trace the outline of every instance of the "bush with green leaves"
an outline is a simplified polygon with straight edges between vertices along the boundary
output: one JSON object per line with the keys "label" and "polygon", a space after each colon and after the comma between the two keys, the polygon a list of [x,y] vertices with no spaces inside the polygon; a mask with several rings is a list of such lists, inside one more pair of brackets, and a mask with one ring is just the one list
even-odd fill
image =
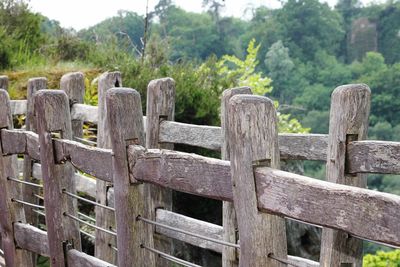
{"label": "bush with green leaves", "polygon": [[363,259],[363,266],[366,267],[400,267],[400,250],[395,250],[387,252],[382,251],[378,251],[375,255],[369,254],[365,255]]}

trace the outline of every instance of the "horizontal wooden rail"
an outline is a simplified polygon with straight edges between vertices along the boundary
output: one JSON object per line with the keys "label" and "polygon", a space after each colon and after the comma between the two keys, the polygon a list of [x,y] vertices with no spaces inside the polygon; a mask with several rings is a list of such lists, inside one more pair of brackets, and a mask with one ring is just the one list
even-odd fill
{"label": "horizontal wooden rail", "polygon": [[84,104],[78,104],[78,103],[73,105],[70,112],[71,112],[71,118],[74,120],[79,120],[96,124],[98,123],[98,107]]}
{"label": "horizontal wooden rail", "polygon": [[[216,151],[220,151],[222,142],[221,127],[196,125],[169,121],[161,121],[160,128],[159,141],[167,143],[176,143],[206,148]],[[317,160],[326,161],[326,156],[328,136],[324,134],[279,134],[279,146],[281,159],[306,160]]]}
{"label": "horizontal wooden rail", "polygon": [[39,143],[37,134],[30,131],[1,129],[1,137],[2,143],[3,153],[8,155],[17,154],[25,154],[29,155],[33,159],[40,160]]}
{"label": "horizontal wooden rail", "polygon": [[[258,208],[269,213],[274,213],[318,225],[345,231],[357,237],[398,246],[400,245],[400,197],[395,195],[322,181],[299,175],[267,168],[255,168],[255,174],[257,186]],[[136,163],[130,166],[132,178],[141,181],[155,184],[172,189],[188,193],[221,200],[232,201],[232,189],[230,177],[230,165],[228,161],[218,160],[181,152],[152,149],[142,154],[134,161],[132,157],[134,147],[130,146],[127,151],[131,161]],[[370,231],[373,227],[376,231]]]}
{"label": "horizontal wooden rail", "polygon": [[11,113],[14,115],[22,115],[27,113],[27,100],[11,100],[10,103],[11,109]]}
{"label": "horizontal wooden rail", "polygon": [[[222,226],[202,221],[169,211],[162,209],[158,209],[156,212],[156,221],[163,224],[191,232],[194,232],[201,235],[216,239],[222,240],[223,229]],[[183,241],[192,245],[214,251],[218,253],[222,253],[222,245],[187,235],[179,233],[160,227],[156,227],[156,232],[177,240]],[[305,259],[300,257],[290,256],[289,254],[288,260],[296,266],[313,267],[319,266],[319,263],[314,261]]]}
{"label": "horizontal wooden rail", "polygon": [[114,267],[116,266],[109,263],[94,257],[87,254],[74,249],[70,249],[72,250],[68,250],[67,254],[68,266],[92,267]]}
{"label": "horizontal wooden rail", "polygon": [[[220,200],[227,200],[232,201],[232,192],[230,174],[230,162],[217,159],[200,156],[199,155],[167,150],[150,149],[134,161],[134,146],[129,146],[128,150],[128,154],[130,166],[130,170],[132,174],[131,178],[141,181],[155,184],[164,187],[188,193]],[[133,161],[134,165],[131,164]]]}
{"label": "horizontal wooden rail", "polygon": [[86,145],[75,141],[62,139],[54,139],[54,150],[56,162],[62,162],[67,160],[71,162],[74,167],[81,171],[107,182],[112,182],[112,152],[110,149],[106,149],[98,148]]}
{"label": "horizontal wooden rail", "polygon": [[396,174],[400,174],[400,142],[378,141],[359,141],[348,143],[347,156],[348,162],[346,162],[347,166],[347,171],[350,173],[373,173]]}
{"label": "horizontal wooden rail", "polygon": [[40,255],[47,257],[49,257],[49,250],[47,236],[46,232],[38,228],[28,224],[20,223],[14,223],[14,236],[16,243],[20,248],[25,249]]}
{"label": "horizontal wooden rail", "polygon": [[291,173],[265,167],[255,168],[255,173],[258,203],[258,207],[261,211],[273,213],[318,225],[345,231],[360,238],[389,244],[400,247],[400,196],[354,187],[322,181]]}

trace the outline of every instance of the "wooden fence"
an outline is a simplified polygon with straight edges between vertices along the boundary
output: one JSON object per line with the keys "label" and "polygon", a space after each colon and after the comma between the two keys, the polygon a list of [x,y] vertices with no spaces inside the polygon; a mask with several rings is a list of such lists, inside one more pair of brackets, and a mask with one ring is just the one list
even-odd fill
{"label": "wooden fence", "polygon": [[[146,118],[142,113],[140,95],[134,90],[126,88],[112,88],[122,86],[120,73],[105,73],[99,80],[99,108],[82,104],[83,76],[79,72],[63,76],[60,87],[64,90],[37,90],[46,88],[46,79],[31,79],[28,84],[28,101],[10,101],[6,90],[0,90],[0,213],[2,248],[7,266],[33,266],[36,254],[50,257],[51,266],[165,266],[171,261],[184,266],[199,266],[171,256],[171,238],[222,253],[224,266],[360,266],[362,262],[362,239],[377,242],[396,247],[400,246],[400,197],[366,189],[365,173],[400,173],[399,142],[365,141],[368,125],[370,90],[366,85],[349,85],[338,87],[332,95],[329,135],[301,134],[278,134],[276,112],[272,102],[265,97],[253,96],[249,88],[226,89],[222,97],[222,127],[201,126],[174,122],[174,81],[168,78],[152,81],[148,86]],[[296,220],[323,228],[320,263],[287,255],[285,224],[285,218]],[[171,190],[179,191],[224,201],[223,227],[171,212]],[[280,160],[325,160],[327,165],[327,182],[279,170]],[[174,143],[193,145],[223,152],[221,160],[172,150]],[[83,225],[96,229],[95,238],[96,252],[94,257],[81,252],[80,234],[88,234],[79,227]],[[98,147],[82,143],[82,121],[98,124]],[[96,219],[88,217],[77,210],[77,201],[89,202],[96,206]],[[26,129],[13,129],[12,115],[26,114]],[[37,215],[45,216],[47,232],[37,228]],[[23,174],[20,180],[16,155],[25,155],[19,169]],[[76,193],[83,192],[97,199],[92,202]],[[8,83],[5,77],[0,77],[0,85],[5,89]],[[236,226],[240,232],[238,238],[235,231]]]}

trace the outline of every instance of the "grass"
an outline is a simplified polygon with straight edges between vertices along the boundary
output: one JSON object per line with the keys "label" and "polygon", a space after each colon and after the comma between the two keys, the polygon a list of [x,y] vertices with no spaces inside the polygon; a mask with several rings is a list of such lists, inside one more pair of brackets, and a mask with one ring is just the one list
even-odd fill
{"label": "grass", "polygon": [[46,77],[48,80],[48,89],[55,89],[59,88],[59,83],[62,76],[69,72],[82,71],[87,79],[92,80],[96,77],[101,74],[103,70],[81,62],[61,62],[56,64],[50,65],[41,65],[43,64],[22,67],[14,70],[10,70],[2,72],[1,75],[7,75],[9,78],[9,86],[8,90],[11,99],[26,99],[27,87],[28,79],[36,77]]}

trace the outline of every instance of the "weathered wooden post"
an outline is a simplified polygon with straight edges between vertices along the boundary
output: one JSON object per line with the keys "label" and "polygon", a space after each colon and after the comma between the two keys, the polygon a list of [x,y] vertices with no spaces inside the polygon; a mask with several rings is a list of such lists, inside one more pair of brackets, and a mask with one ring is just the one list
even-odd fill
{"label": "weathered wooden post", "polygon": [[[164,120],[173,121],[174,119],[175,103],[175,81],[171,78],[164,78],[151,81],[148,86],[147,91],[146,122],[146,147],[151,148],[166,149],[173,150],[173,144],[162,144],[159,142],[160,122]],[[172,194],[171,190],[148,184],[149,189],[151,193],[152,209],[152,213],[150,218],[154,219],[155,215],[156,209],[160,208],[168,210],[172,210]],[[154,230],[154,243],[156,248],[167,253],[171,253],[172,249],[171,239],[155,233]],[[157,266],[168,266],[169,262],[159,257],[157,259]]]}
{"label": "weathered wooden post", "polygon": [[[136,90],[125,88],[116,88],[108,91],[107,96],[107,108],[108,122],[111,129],[113,129],[111,136],[112,149],[114,154],[113,160],[114,176],[113,174],[114,186],[115,209],[117,225],[117,234],[118,260],[119,266],[155,266],[155,257],[146,250],[141,248],[142,243],[153,247],[153,235],[151,231],[151,227],[135,219],[140,215],[145,217],[149,216],[149,200],[146,195],[145,185],[136,182],[134,178],[130,179],[127,150],[129,145],[144,145],[145,140],[144,136],[143,119],[140,96]],[[138,154],[143,153],[143,146],[137,149],[133,149],[133,153]]]}
{"label": "weathered wooden post", "polygon": [[[228,132],[229,134],[229,127],[227,119],[228,117],[228,107],[229,101],[232,96],[239,94],[252,94],[250,87],[242,87],[238,88],[228,89],[224,91],[222,96],[221,103],[221,121],[222,135],[223,139],[222,141],[221,156],[223,160],[229,160],[229,153],[230,149]],[[238,242],[237,237],[237,222],[236,215],[233,203],[223,201],[223,237],[225,241],[236,244]],[[238,256],[237,251],[235,248],[224,246],[222,253],[222,267],[236,267],[238,264]]]}
{"label": "weathered wooden post", "polygon": [[1,75],[0,78],[0,89],[8,90],[8,88],[9,80],[7,76],[3,75]]}
{"label": "weathered wooden post", "polygon": [[[47,79],[43,77],[37,78],[32,78],[28,80],[27,91],[27,110],[25,122],[25,127],[27,131],[37,132],[36,121],[34,114],[34,94],[39,90],[47,88]],[[23,177],[24,181],[37,183],[36,179],[32,178],[33,164],[36,162],[28,155],[24,155],[23,168]],[[30,203],[39,204],[39,199],[34,195],[40,193],[38,188],[23,184],[22,186],[23,192],[23,200]],[[26,222],[35,226],[39,225],[38,224],[38,214],[33,211],[32,207],[24,206]],[[36,262],[36,255],[33,255],[33,262]]]}
{"label": "weathered wooden post", "polygon": [[[60,83],[60,89],[64,91],[67,95],[69,99],[69,104],[71,108],[74,103],[83,103],[84,99],[85,91],[85,87],[84,74],[80,72],[75,72],[73,73],[68,73],[62,76]],[[73,137],[77,137],[82,138],[83,134],[83,120],[72,120],[71,124],[72,126],[72,131]]]}
{"label": "weathered wooden post", "polygon": [[264,97],[248,95],[235,95],[229,102],[229,109],[228,116],[225,120],[229,127],[229,134],[230,156],[234,204],[238,222],[240,245],[240,251],[239,266],[286,266],[271,257],[287,258],[287,251],[285,225],[284,219],[278,216],[260,213],[257,206],[257,200],[253,168],[267,164],[274,168],[279,168],[280,162],[278,142],[277,119],[276,112],[272,101]]}
{"label": "weathered wooden post", "polygon": [[[346,158],[347,144],[352,141],[364,140],[367,136],[369,111],[370,111],[370,89],[365,84],[351,84],[337,87],[332,94],[330,116],[330,121],[326,173],[326,181],[360,187],[366,187],[366,174],[348,174],[346,168]],[[350,236],[345,232],[324,228],[322,233],[320,265],[327,267],[339,267],[346,264],[355,267],[362,266],[362,241],[356,238]]]}
{"label": "weathered wooden post", "polygon": [[[110,136],[111,132],[107,120],[106,97],[106,92],[111,88],[122,86],[121,76],[120,72],[106,72],[99,77],[98,84],[98,122],[97,143],[97,147],[102,148],[111,148]],[[100,259],[112,263],[116,263],[117,261],[115,252],[112,247],[116,245],[115,237],[101,231],[96,230],[95,249],[95,256]],[[96,226],[106,229],[115,229],[115,215],[113,211],[107,210],[97,207],[96,208]],[[101,204],[108,205],[107,200],[107,194],[109,189],[112,185],[98,179],[96,181],[96,201]]]}
{"label": "weathered wooden post", "polygon": [[63,190],[71,193],[76,194],[74,175],[75,170],[69,162],[61,163],[56,162],[52,138],[52,133],[59,133],[62,139],[72,139],[72,133],[69,106],[67,95],[63,91],[57,90],[41,90],[36,93],[35,100],[35,112],[37,120],[37,128],[39,136],[41,166],[44,185],[44,195],[46,215],[46,222],[50,256],[50,262],[52,267],[59,266],[65,267],[66,261],[66,252],[69,247],[81,250],[79,224],[66,215],[77,216],[77,204],[75,199],[71,199],[65,194],[63,194]]}
{"label": "weathered wooden post", "polygon": [[[12,201],[13,198],[22,199],[21,188],[18,184],[10,184],[13,183],[7,179],[10,178],[18,178],[17,164],[17,160],[16,156],[6,155],[3,154],[1,142],[1,133],[0,136],[0,226],[2,246],[5,256],[6,266],[10,267],[29,266],[33,266],[31,254],[26,251],[17,248],[14,239],[14,235],[13,222],[25,222],[24,210],[21,204],[16,202]],[[0,129],[13,129],[13,123],[9,97],[7,91],[0,89]]]}

